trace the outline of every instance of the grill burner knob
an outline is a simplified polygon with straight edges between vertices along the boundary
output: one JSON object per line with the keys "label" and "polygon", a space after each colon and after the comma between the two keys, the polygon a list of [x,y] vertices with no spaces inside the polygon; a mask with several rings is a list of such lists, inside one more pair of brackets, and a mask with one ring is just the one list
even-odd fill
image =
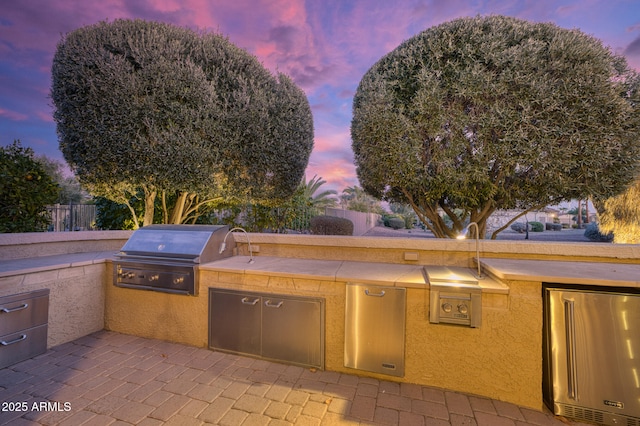
{"label": "grill burner knob", "polygon": [[154,274],[154,275],[149,276],[148,280],[151,281],[157,281],[159,279],[159,275],[158,274]]}
{"label": "grill burner knob", "polygon": [[458,304],[458,309],[459,313],[463,314],[467,314],[468,312],[468,306],[465,304],[460,304],[459,306]]}
{"label": "grill burner knob", "polygon": [[184,282],[184,277],[178,277],[173,280],[173,284],[180,284]]}
{"label": "grill burner knob", "polygon": [[452,305],[449,303],[446,303],[442,304],[442,310],[447,313],[450,313],[452,309]]}

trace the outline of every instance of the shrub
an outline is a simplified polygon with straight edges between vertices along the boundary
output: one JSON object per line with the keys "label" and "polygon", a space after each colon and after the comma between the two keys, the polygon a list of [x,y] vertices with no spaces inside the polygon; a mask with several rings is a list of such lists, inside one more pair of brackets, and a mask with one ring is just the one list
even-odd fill
{"label": "shrub", "polygon": [[393,228],[395,230],[403,228],[405,228],[405,220],[401,218],[393,217],[389,219],[388,224],[389,222],[389,227]]}
{"label": "shrub", "polygon": [[596,242],[611,242],[614,237],[612,233],[606,234],[602,234],[597,223],[593,222],[589,223],[584,232],[584,236],[590,240]]}
{"label": "shrub", "polygon": [[522,233],[526,232],[527,226],[525,223],[520,222],[516,222],[511,225],[511,229],[515,231],[515,232]]}
{"label": "shrub", "polygon": [[353,229],[354,227],[353,222],[348,219],[344,218],[322,215],[313,217],[310,221],[310,230],[312,234],[321,235],[353,235]]}
{"label": "shrub", "polygon": [[530,227],[532,232],[543,232],[544,230],[544,226],[541,222],[533,221],[534,222],[529,222]]}
{"label": "shrub", "polygon": [[560,231],[561,231],[563,227],[562,224],[558,223],[552,223],[548,222],[546,223],[545,224],[545,230]]}

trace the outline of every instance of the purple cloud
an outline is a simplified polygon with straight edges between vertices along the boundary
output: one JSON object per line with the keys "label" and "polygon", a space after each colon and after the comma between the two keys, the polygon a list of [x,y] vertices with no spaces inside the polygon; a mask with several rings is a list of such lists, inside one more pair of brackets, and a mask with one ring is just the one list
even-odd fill
{"label": "purple cloud", "polygon": [[28,116],[14,111],[9,111],[2,108],[0,108],[0,117],[5,118],[12,121],[22,121],[27,120]]}

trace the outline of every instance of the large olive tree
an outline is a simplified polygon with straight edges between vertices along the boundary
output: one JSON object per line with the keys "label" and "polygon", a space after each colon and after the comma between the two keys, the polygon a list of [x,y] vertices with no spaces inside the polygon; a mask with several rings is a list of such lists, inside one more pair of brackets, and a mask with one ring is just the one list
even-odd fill
{"label": "large olive tree", "polygon": [[137,20],[117,20],[80,28],[64,36],[58,45],[53,61],[51,95],[61,152],[80,180],[92,193],[128,205],[136,223],[138,219],[129,200],[143,192],[145,200],[144,225],[153,223],[155,200],[159,199],[164,210],[163,222],[178,223],[194,220],[208,202],[222,198],[237,198],[262,202],[292,195],[304,172],[313,144],[313,125],[310,107],[304,93],[285,75],[274,76],[252,56],[220,35],[196,32],[162,23]]}
{"label": "large olive tree", "polygon": [[406,41],[381,59],[363,76],[354,98],[351,134],[358,176],[363,187],[369,194],[391,201],[409,204],[437,237],[451,237],[457,234],[468,220],[478,222],[481,236],[485,234],[487,218],[497,209],[518,208],[524,212],[568,199],[607,196],[620,192],[633,178],[640,159],[639,108],[632,100],[636,80],[623,58],[614,55],[597,40],[576,30],[566,30],[549,23],[536,24],[508,17],[493,16],[458,19],[429,29]]}

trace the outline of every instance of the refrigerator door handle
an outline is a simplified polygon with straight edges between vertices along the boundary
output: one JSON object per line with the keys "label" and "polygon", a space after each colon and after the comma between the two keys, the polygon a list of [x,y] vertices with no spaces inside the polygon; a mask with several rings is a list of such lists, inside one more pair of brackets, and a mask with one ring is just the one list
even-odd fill
{"label": "refrigerator door handle", "polygon": [[566,336],[567,358],[568,390],[568,397],[577,401],[577,368],[575,360],[576,352],[576,340],[575,323],[574,300],[570,299],[564,299],[564,307]]}

